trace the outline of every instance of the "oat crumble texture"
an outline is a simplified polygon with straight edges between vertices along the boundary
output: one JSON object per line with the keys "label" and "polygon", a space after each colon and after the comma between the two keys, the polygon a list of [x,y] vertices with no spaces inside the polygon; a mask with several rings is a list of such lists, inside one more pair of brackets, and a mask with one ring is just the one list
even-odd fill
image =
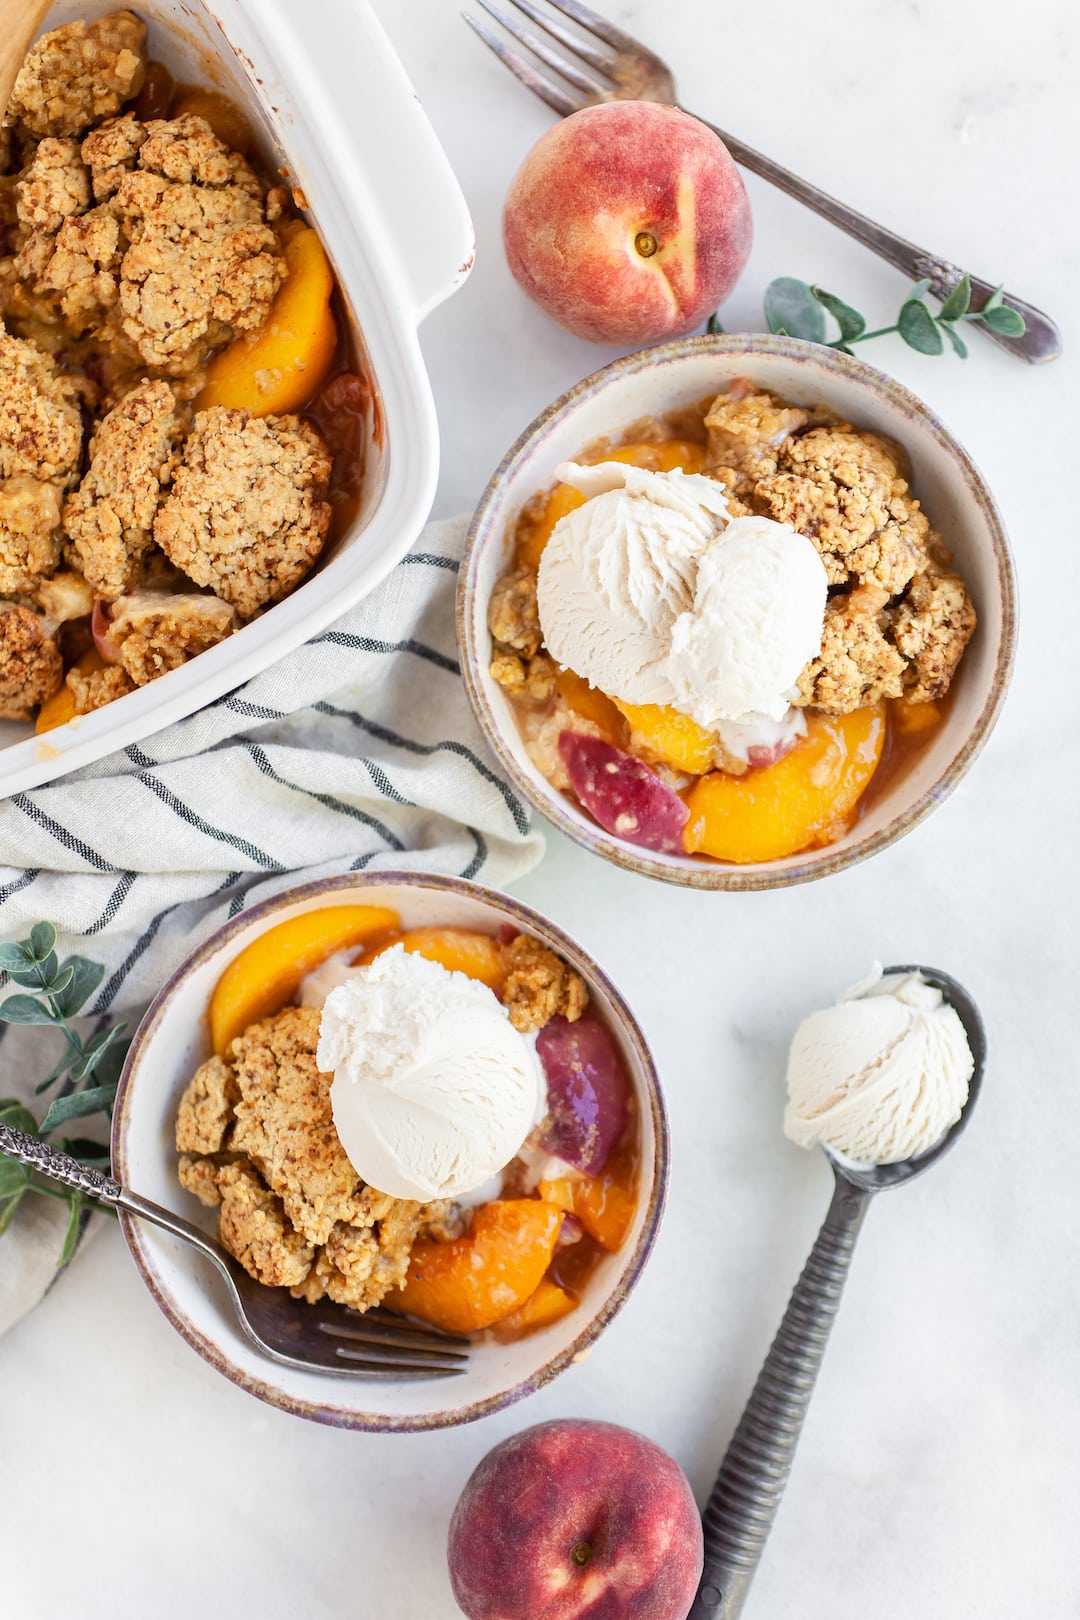
{"label": "oat crumble texture", "polygon": [[36,138],[77,135],[96,120],[110,115],[142,88],[146,67],[146,27],[131,11],[119,11],[92,22],[74,21],[47,33],[32,46],[17,77],[4,120],[6,124],[18,124]]}
{"label": "oat crumble texture", "polygon": [[249,1027],[232,1044],[224,1058],[212,1057],[196,1072],[181,1101],[175,1126],[181,1183],[207,1206],[219,1206],[219,1234],[226,1247],[255,1278],[272,1286],[289,1286],[296,1296],[313,1302],[325,1296],[361,1310],[375,1304],[404,1280],[413,1244],[423,1232],[449,1231],[449,1208],[443,1200],[426,1206],[389,1197],[362,1183],[345,1156],[332,1123],[329,1076],[316,1066],[320,1010],[292,1007]]}
{"label": "oat crumble texture", "polygon": [[294,416],[251,417],[247,411],[216,406],[197,414],[170,492],[156,519],[153,538],[173,563],[198,584],[212,589],[246,618],[285,595],[304,576],[322,549],[332,510],[324,499],[331,470],[331,456],[314,428]]}
{"label": "oat crumble texture", "polygon": [[558,1015],[573,1023],[581,1017],[588,1003],[588,991],[581,977],[557,955],[535,938],[522,933],[500,949],[506,976],[502,999],[513,1027],[522,1033],[534,1033]]}
{"label": "oat crumble texture", "polygon": [[0,719],[23,721],[29,719],[35,707],[49,698],[58,690],[63,680],[63,662],[54,638],[47,634],[42,617],[26,605],[0,602]]}

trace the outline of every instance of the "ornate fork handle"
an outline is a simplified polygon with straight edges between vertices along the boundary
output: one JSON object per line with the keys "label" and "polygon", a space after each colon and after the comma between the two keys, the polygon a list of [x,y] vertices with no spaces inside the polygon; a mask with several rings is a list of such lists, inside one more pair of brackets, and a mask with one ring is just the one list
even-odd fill
{"label": "ornate fork handle", "polygon": [[115,1179],[56,1149],[43,1140],[0,1123],[0,1154],[14,1158],[32,1169],[103,1203],[119,1204],[123,1196],[123,1188]]}
{"label": "ornate fork handle", "polygon": [[[914,280],[929,278],[934,295],[944,299],[962,277],[963,271],[957,266],[930,253],[852,209],[711,123],[707,125],[719,135],[737,162],[813,210]],[[1020,337],[1009,337],[983,325],[984,333],[1008,352],[1034,365],[1059,358],[1064,344],[1059,328],[1044,312],[1007,293],[1003,301],[1023,315],[1027,328]],[[972,275],[972,309],[980,309],[993,290],[992,284]]]}

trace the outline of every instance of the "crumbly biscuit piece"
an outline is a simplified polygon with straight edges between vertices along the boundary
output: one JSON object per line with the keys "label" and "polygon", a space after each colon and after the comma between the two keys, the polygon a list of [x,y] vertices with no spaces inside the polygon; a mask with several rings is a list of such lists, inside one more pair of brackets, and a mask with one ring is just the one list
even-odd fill
{"label": "crumbly biscuit piece", "polygon": [[912,702],[937,700],[947,692],[960,659],[976,627],[976,612],[963,580],[956,573],[935,566],[918,575],[894,612],[893,639],[909,663],[904,675],[904,696]]}
{"label": "crumbly biscuit piece", "polygon": [[32,592],[45,577],[54,571],[60,560],[59,522],[61,505],[58,489],[51,483],[41,482],[25,473],[0,482],[0,591],[11,593]]}
{"label": "crumbly biscuit piece", "polygon": [[146,363],[175,376],[188,375],[218,346],[263,324],[286,270],[273,232],[266,223],[262,187],[246,159],[225,147],[205,120],[193,115],[142,124],[129,114],[96,130],[83,142],[82,155],[90,170],[95,200],[117,220],[124,254],[116,270],[116,305],[111,318]]}
{"label": "crumbly biscuit piece", "polygon": [[363,1184],[343,1151],[333,1124],[330,1096],[330,1076],[319,1072],[315,1058],[321,1014],[317,1008],[288,1008],[274,1017],[251,1026],[230,1045],[229,1054],[239,1091],[231,1147],[249,1157],[271,1189],[281,1197],[289,1220],[313,1243],[324,1244],[337,1220],[354,1225],[363,1212],[357,1200]]}
{"label": "crumbly biscuit piece", "polygon": [[301,1288],[293,1293],[312,1303],[324,1296],[360,1311],[378,1304],[387,1293],[404,1282],[412,1249],[424,1217],[425,1206],[405,1200],[386,1199],[377,1223],[365,1228],[339,1223],[334,1226],[324,1247],[318,1251],[315,1264]]}
{"label": "crumbly biscuit piece", "polygon": [[324,498],[332,466],[330,455],[315,429],[295,416],[252,417],[244,410],[214,407],[197,414],[170,492],[156,519],[153,537],[171,561],[199,585],[210,587],[246,619],[267,603],[282,598],[305,576],[323,546],[332,510]]}
{"label": "crumbly biscuit piece", "polygon": [[315,1257],[314,1247],[288,1221],[281,1199],[268,1189],[252,1167],[237,1161],[223,1166],[216,1174],[216,1185],[221,1198],[218,1231],[221,1242],[250,1274],[265,1285],[291,1287],[301,1283],[309,1273]]}
{"label": "crumbly biscuit piece", "polygon": [[829,584],[848,587],[869,581],[882,586],[891,597],[898,594],[927,562],[932,537],[927,520],[900,473],[895,448],[879,436],[842,424],[812,429],[780,447],[776,472],[755,481],[753,493],[757,508],[776,521],[786,522],[812,539],[824,563]]}
{"label": "crumbly biscuit piece", "polygon": [[90,205],[90,174],[81,157],[79,141],[73,139],[49,137],[39,143],[30,162],[15,185],[17,220],[23,228],[55,234],[66,218],[86,212]]}
{"label": "crumbly biscuit piece", "polygon": [[513,571],[502,577],[493,588],[488,609],[488,627],[498,647],[520,655],[526,660],[532,659],[540,649],[542,638],[537,599],[537,576],[533,571],[522,568]]}
{"label": "crumbly biscuit piece", "polygon": [[514,1028],[525,1034],[540,1029],[555,1016],[562,1016],[572,1023],[581,1017],[588,1003],[588,992],[582,978],[558,956],[538,940],[526,934],[518,934],[510,943],[500,948],[506,976],[502,999]]}
{"label": "crumbly biscuit piece", "polygon": [[71,483],[77,471],[82,441],[82,426],[75,388],[57,367],[50,356],[30,342],[11,336],[0,327],[0,481],[26,475],[41,482]]}
{"label": "crumbly biscuit piece", "polygon": [[180,1158],[178,1166],[178,1178],[182,1187],[193,1194],[207,1207],[220,1206],[221,1196],[217,1186],[217,1177],[220,1166],[213,1158],[185,1155]]}
{"label": "crumbly biscuit piece", "polygon": [[528,659],[508,650],[495,648],[490,666],[490,673],[493,679],[505,689],[509,696],[537,703],[544,703],[551,699],[556,689],[556,665],[546,654],[540,653]]}
{"label": "crumbly biscuit piece", "polygon": [[821,651],[806,667],[799,678],[797,703],[801,706],[812,706],[833,714],[844,714],[887,698],[897,698],[902,694],[905,660],[888,638],[890,623],[888,592],[875,584],[866,584],[827,602]]}
{"label": "crumbly biscuit piece", "polygon": [[28,720],[36,707],[52,696],[63,682],[63,662],[54,638],[48,634],[42,616],[23,604],[0,602],[0,719],[23,721]]}
{"label": "crumbly biscuit piece", "polygon": [[21,127],[36,137],[77,135],[97,119],[108,117],[142,88],[146,67],[146,25],[129,11],[118,11],[88,24],[82,20],[66,24],[42,36],[31,48],[16,79],[4,121]]}
{"label": "crumbly biscuit piece", "polygon": [[103,418],[90,443],[90,465],[77,490],[66,501],[62,518],[81,570],[100,598],[111,603],[131,589],[138,577],[141,558],[152,542],[152,528],[164,487],[171,480],[183,431],[173,392],[165,381],[143,381]]}
{"label": "crumbly biscuit piece", "polygon": [[213,1154],[224,1148],[238,1094],[232,1066],[216,1054],[199,1067],[183,1094],[178,1110],[175,1133],[175,1143],[178,1153]]}
{"label": "crumbly biscuit piece", "polygon": [[123,252],[120,222],[108,207],[94,207],[85,212],[65,218],[57,232],[34,231],[22,243],[16,261],[20,274],[39,297],[50,300],[66,325],[77,336],[91,331],[103,337],[111,336],[105,316],[117,303],[119,268]]}
{"label": "crumbly biscuit piece", "polygon": [[113,608],[109,634],[124,670],[134,683],[141,685],[175,668],[229,636],[236,627],[236,609],[212,595],[142,590],[118,599]]}
{"label": "crumbly biscuit piece", "polygon": [[744,487],[775,469],[780,445],[793,433],[811,421],[812,412],[802,408],[786,405],[768,392],[755,390],[741,378],[727,390],[716,397],[704,418],[708,436],[708,460],[710,472],[741,495]]}
{"label": "crumbly biscuit piece", "polygon": [[77,668],[70,668],[65,678],[65,684],[74,697],[75,713],[80,715],[92,712],[135,690],[136,686],[125,670],[116,665],[84,674]]}

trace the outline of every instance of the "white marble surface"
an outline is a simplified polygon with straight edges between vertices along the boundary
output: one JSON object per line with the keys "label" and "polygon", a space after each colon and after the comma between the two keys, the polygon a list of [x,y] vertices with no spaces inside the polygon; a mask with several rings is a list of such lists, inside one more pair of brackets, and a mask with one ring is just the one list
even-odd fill
{"label": "white marble surface", "polygon": [[[1073,1544],[1080,1469],[1076,1156],[1080,1125],[1075,1049],[1076,796],[1080,780],[1070,675],[1080,577],[1068,485],[1076,478],[1076,353],[1046,371],[1029,370],[977,339],[967,366],[879,342],[867,353],[931,401],[983,465],[1010,524],[1020,569],[1023,626],[1016,682],[999,729],[960,792],[894,850],[840,878],[785,893],[724,896],[681,892],[628,876],[553,837],[546,863],[519,891],[579,934],[628,992],[654,1042],[670,1101],[675,1163],[668,1215],[653,1261],[634,1298],[590,1360],[526,1405],[474,1427],[428,1437],[364,1437],[317,1428],[255,1404],[192,1355],[150,1303],[115,1231],[105,1232],[35,1314],[0,1343],[1,1612],[12,1620],[258,1615],[263,1620],[454,1620],[442,1543],[452,1505],[471,1467],[501,1437],[539,1418],[589,1414],[641,1428],[672,1450],[703,1497],[828,1198],[825,1164],[786,1145],[779,1130],[783,1052],[794,1022],[879,957],[940,963],[967,983],[984,1005],[993,1054],[982,1106],[961,1149],[918,1185],[881,1201],[870,1215],[786,1498],[746,1613],[820,1620],[1073,1618],[1079,1610]],[[745,12],[707,0],[608,0],[611,11],[678,63],[685,100],[841,196],[1057,313],[1074,343],[1069,294],[1080,282],[1076,207],[1078,13],[1063,0],[971,7],[954,0],[840,0],[814,12],[789,0]],[[504,448],[541,405],[608,356],[557,331],[516,292],[500,257],[498,207],[513,168],[547,121],[467,36],[454,0],[377,0],[463,182],[477,222],[481,251],[471,284],[431,320],[425,337],[444,426],[443,513],[467,507]],[[781,272],[818,279],[877,317],[890,318],[902,286],[891,270],[752,179],[758,236],[748,273],[724,314],[730,328],[758,323],[762,286]]]}

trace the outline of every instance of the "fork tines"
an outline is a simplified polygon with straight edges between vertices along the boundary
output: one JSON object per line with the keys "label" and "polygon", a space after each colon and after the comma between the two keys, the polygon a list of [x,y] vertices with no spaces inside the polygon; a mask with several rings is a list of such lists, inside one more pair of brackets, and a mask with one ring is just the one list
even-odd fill
{"label": "fork tines", "polygon": [[[549,0],[550,6],[584,30],[588,38],[573,34],[532,0],[508,0],[511,4],[572,54],[568,57],[554,50],[530,30],[487,0],[476,0],[486,13],[538,60],[554,70],[565,83],[561,84],[543,73],[466,11],[464,18],[484,42],[522,83],[561,116],[566,116],[590,104],[611,98],[615,87],[612,75],[618,52],[636,49],[636,42],[578,0]],[[575,97],[564,86],[571,85],[582,94]],[[599,50],[596,40],[610,46],[611,50]],[[595,71],[586,73],[582,64]]]}
{"label": "fork tines", "polygon": [[318,1331],[339,1342],[334,1345],[334,1354],[340,1360],[349,1362],[370,1375],[398,1378],[445,1377],[465,1373],[470,1341],[466,1338],[442,1333],[404,1317],[381,1313],[355,1313],[351,1312],[320,1317],[314,1324]]}

